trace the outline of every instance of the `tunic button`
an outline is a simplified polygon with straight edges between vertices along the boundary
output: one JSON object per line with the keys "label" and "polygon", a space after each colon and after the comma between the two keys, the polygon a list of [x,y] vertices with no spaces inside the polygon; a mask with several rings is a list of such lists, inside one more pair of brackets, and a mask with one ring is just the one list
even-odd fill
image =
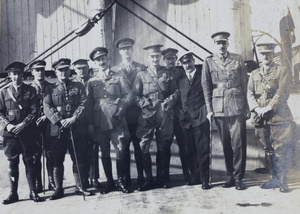
{"label": "tunic button", "polygon": [[107,97],[105,94],[104,97]]}
{"label": "tunic button", "polygon": [[105,90],[106,90],[106,87],[102,88]]}

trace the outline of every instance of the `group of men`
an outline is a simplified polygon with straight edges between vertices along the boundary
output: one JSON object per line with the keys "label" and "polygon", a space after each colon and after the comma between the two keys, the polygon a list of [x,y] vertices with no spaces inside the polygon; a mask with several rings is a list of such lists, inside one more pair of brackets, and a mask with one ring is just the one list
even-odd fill
{"label": "group of men", "polygon": [[[88,59],[78,59],[71,64],[71,59],[62,58],[52,64],[58,82],[49,83],[44,79],[46,61],[39,60],[32,62],[29,66],[34,77],[30,87],[22,81],[25,64],[18,62],[12,63],[5,68],[12,81],[11,85],[1,90],[0,97],[0,119],[3,130],[3,141],[4,151],[9,162],[10,194],[3,204],[9,204],[18,201],[19,155],[22,154],[30,191],[30,199],[36,202],[44,200],[37,194],[43,190],[41,175],[41,154],[44,153],[47,161],[48,189],[54,191],[49,200],[55,200],[64,197],[63,182],[65,153],[69,151],[73,164],[73,173],[76,185],[75,194],[91,195],[85,188],[91,187],[100,188],[102,194],[117,190],[127,193],[131,193],[130,158],[130,145],[132,141],[137,169],[138,191],[145,191],[155,188],[168,188],[171,152],[170,148],[175,134],[178,146],[184,178],[188,185],[202,184],[202,190],[211,189],[209,169],[210,141],[211,124],[214,119],[222,143],[228,179],[222,186],[226,188],[234,186],[238,190],[246,189],[242,180],[245,174],[246,158],[246,119],[250,118],[250,110],[257,122],[256,129],[259,137],[265,139],[266,149],[271,155],[272,171],[270,181],[261,185],[262,189],[280,187],[281,192],[288,192],[286,176],[292,149],[291,131],[293,123],[291,114],[286,103],[289,92],[290,75],[287,71],[274,63],[272,59],[275,46],[271,44],[261,44],[259,51],[264,57],[262,68],[252,72],[249,81],[242,56],[228,52],[229,32],[219,32],[212,35],[217,52],[204,59],[202,71],[196,67],[192,52],[187,52],[178,57],[178,50],[170,47],[161,51],[162,45],[152,45],[144,48],[147,54],[148,67],[133,60],[133,48],[135,41],[129,38],[118,40],[115,45],[122,57],[122,63],[111,68],[107,47],[97,47],[88,56],[98,70],[90,79]],[[156,180],[153,179],[150,149],[155,134],[157,151],[156,156]],[[99,180],[99,146],[101,153],[101,160],[107,180],[106,186],[102,189]],[[114,147],[116,154],[117,182],[112,176],[111,143]],[[70,79],[72,65],[77,75],[75,79]],[[179,69],[175,66],[178,59],[184,69]],[[160,65],[162,55],[165,66]]]}

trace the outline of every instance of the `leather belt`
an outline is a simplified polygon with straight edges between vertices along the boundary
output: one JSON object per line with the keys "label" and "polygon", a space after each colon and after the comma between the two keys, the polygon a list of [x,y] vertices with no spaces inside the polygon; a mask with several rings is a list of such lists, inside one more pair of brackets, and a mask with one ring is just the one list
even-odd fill
{"label": "leather belt", "polygon": [[59,112],[64,111],[70,112],[72,110],[72,106],[68,104],[64,106],[57,106],[56,108]]}
{"label": "leather belt", "polygon": [[15,116],[13,115],[20,116],[20,110],[18,109],[14,109],[12,110],[7,110],[7,111],[6,115],[11,116]]}
{"label": "leather belt", "polygon": [[229,82],[225,82],[213,84],[213,88],[224,88],[228,89],[233,88],[237,88],[241,86],[239,84],[232,81],[227,81]]}
{"label": "leather belt", "polygon": [[164,99],[161,93],[157,92],[156,93],[152,93],[145,96],[147,98],[149,98],[153,100],[163,100]]}

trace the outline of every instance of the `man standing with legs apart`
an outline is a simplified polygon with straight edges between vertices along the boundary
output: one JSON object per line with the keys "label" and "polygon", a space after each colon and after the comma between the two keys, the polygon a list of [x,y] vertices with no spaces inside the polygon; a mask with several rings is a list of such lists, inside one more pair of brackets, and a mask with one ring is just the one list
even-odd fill
{"label": "man standing with legs apart", "polygon": [[36,169],[36,186],[37,192],[42,192],[42,169],[41,156],[44,151],[46,160],[46,164],[48,176],[48,189],[54,191],[55,187],[53,175],[53,156],[51,146],[49,139],[45,137],[47,126],[49,129],[48,123],[50,122],[44,114],[43,107],[43,98],[45,93],[45,89],[50,83],[45,80],[45,70],[46,62],[42,60],[38,60],[31,63],[29,67],[34,78],[31,84],[36,90],[37,94],[38,102],[38,106],[37,110],[38,114],[38,117],[36,121],[37,130],[38,132],[36,136],[36,140],[39,146],[39,151],[36,155],[36,163],[35,161]]}
{"label": "man standing with legs apart", "polygon": [[[130,142],[132,141],[134,148],[134,154],[136,163],[137,171],[137,182],[139,186],[143,185],[144,181],[143,170],[142,156],[142,152],[139,144],[139,140],[136,136],[138,118],[141,113],[141,109],[137,106],[136,102],[132,102],[132,103],[127,109],[125,114],[126,122],[127,122],[130,134],[129,143],[125,149],[126,155],[126,160],[125,158],[126,163],[125,182],[127,185],[131,185],[130,166]],[[135,80],[137,73],[141,71],[145,66],[137,62],[133,61],[132,57],[133,53],[133,46],[135,41],[129,38],[125,38],[117,41],[116,46],[119,50],[119,52],[122,58],[122,63],[112,69],[116,71],[121,73],[126,76],[129,82],[130,87],[132,88],[134,80]]]}
{"label": "man standing with legs apart", "polygon": [[223,185],[224,188],[235,186],[236,190],[242,190],[246,188],[242,181],[244,177],[246,162],[246,128],[245,117],[248,118],[250,116],[246,97],[247,89],[247,74],[244,63],[241,56],[227,51],[229,45],[228,38],[231,35],[227,32],[219,32],[212,35],[216,49],[216,53],[206,58],[203,64],[202,77],[202,84],[207,110],[207,117],[212,123],[212,118],[214,117],[223,147],[226,168],[229,178]]}
{"label": "man standing with legs apart", "polygon": [[206,117],[207,114],[201,81],[201,70],[196,69],[194,64],[195,62],[192,52],[186,52],[179,59],[185,71],[185,73],[179,81],[178,87],[179,86],[182,108],[179,116],[185,135],[185,139],[188,149],[190,162],[189,166],[192,177],[191,184],[197,184],[202,183],[202,189],[206,190],[211,188],[209,181],[209,160],[210,126],[209,121]]}
{"label": "man standing with legs apart", "polygon": [[[184,138],[184,133],[181,125],[179,119],[179,114],[181,107],[181,103],[180,101],[176,103],[177,104],[173,107],[174,109],[174,119],[173,124],[174,132],[173,136],[170,140],[166,148],[166,161],[167,161],[165,170],[166,176],[167,181],[169,181],[169,173],[171,154],[171,147],[173,140],[174,135],[175,135],[177,144],[179,148],[179,154],[182,166],[183,174],[185,181],[189,184],[191,184],[190,176],[188,166],[187,159],[188,157],[186,145]],[[170,74],[173,79],[175,80],[177,85],[182,77],[184,76],[184,70],[176,68],[175,64],[177,60],[177,56],[178,50],[173,48],[168,48],[162,51],[163,60],[165,64],[166,69],[170,70]],[[159,162],[158,158],[156,161]],[[159,155],[156,156],[159,157]]]}
{"label": "man standing with legs apart", "polygon": [[34,157],[38,150],[38,146],[34,140],[36,132],[34,122],[37,116],[37,99],[35,89],[22,81],[25,64],[20,62],[13,62],[6,67],[5,70],[12,82],[11,85],[1,90],[0,95],[0,124],[3,129],[3,142],[4,152],[9,162],[9,175],[11,192],[7,199],[3,200],[3,204],[10,204],[18,201],[19,199],[17,191],[18,190],[19,170],[19,157],[22,153],[25,166],[27,179],[30,191],[30,199],[36,202],[43,201],[38,195],[36,191],[35,180],[35,161]]}
{"label": "man standing with legs apart", "polygon": [[262,138],[267,138],[265,149],[269,157],[270,179],[269,181],[259,186],[264,189],[280,188],[280,192],[288,192],[287,177],[288,170],[292,165],[294,133],[295,126],[291,112],[287,104],[287,100],[289,96],[289,91],[291,83],[291,75],[287,68],[284,68],[276,64],[273,60],[275,44],[271,43],[257,44],[260,57],[261,57],[262,67],[256,70],[252,71],[248,85],[248,98],[249,106],[253,116],[260,125],[256,127],[257,134]]}
{"label": "man standing with legs apart", "polygon": [[[87,111],[87,108],[85,108],[82,115],[79,117],[80,123],[83,126],[78,129],[79,133],[83,138],[87,140],[87,147],[85,155],[84,153],[85,164],[84,168],[85,172],[84,173],[85,175],[83,179],[85,187],[93,187],[97,189],[101,187],[101,185],[98,180],[99,176],[99,148],[98,143],[93,140],[91,134],[89,134],[87,129],[88,123],[87,119],[90,112]],[[88,60],[84,59],[78,59],[72,63],[74,69],[77,75],[73,82],[78,82],[82,83],[85,87],[87,93],[87,83],[90,78],[89,73],[89,69]]]}
{"label": "man standing with legs apart", "polygon": [[94,133],[94,139],[99,143],[101,151],[101,157],[103,166],[107,179],[107,187],[100,193],[105,194],[115,190],[115,183],[112,174],[112,165],[110,153],[110,141],[114,145],[117,160],[116,161],[118,180],[117,185],[118,189],[124,193],[129,193],[129,190],[124,181],[126,168],[125,155],[125,149],[128,145],[129,133],[127,124],[124,116],[127,108],[133,100],[133,98],[127,78],[125,76],[110,69],[108,54],[108,50],[103,47],[96,47],[90,54],[90,58],[95,64],[99,70],[96,76],[90,79],[88,83],[88,105],[90,109],[90,123],[88,127],[90,133]]}
{"label": "man standing with legs apart", "polygon": [[161,57],[161,45],[153,45],[144,48],[147,52],[147,59],[149,63],[149,68],[138,73],[133,86],[133,92],[136,98],[138,104],[142,110],[142,114],[139,118],[139,122],[137,132],[137,137],[141,139],[140,143],[143,154],[143,165],[146,176],[146,181],[139,189],[139,191],[145,191],[155,188],[152,173],[152,163],[149,149],[155,133],[156,139],[157,149],[160,153],[160,155],[157,167],[157,178],[156,183],[158,187],[164,188],[168,188],[168,187],[164,170],[166,169],[166,147],[173,134],[173,115],[172,108],[176,101],[177,93],[176,82],[172,79],[169,71],[159,65]]}
{"label": "man standing with legs apart", "polygon": [[86,191],[82,185],[82,179],[84,176],[84,154],[86,150],[86,139],[83,139],[78,133],[78,128],[80,128],[80,122],[78,119],[82,114],[86,100],[86,92],[82,83],[74,82],[70,81],[70,76],[71,72],[70,67],[71,60],[67,58],[62,58],[52,64],[58,81],[54,84],[46,87],[44,101],[44,113],[50,121],[50,128],[46,135],[50,138],[53,150],[54,166],[54,179],[56,188],[54,193],[50,198],[50,200],[55,200],[63,197],[64,195],[63,185],[64,165],[63,165],[66,154],[68,150],[73,163],[73,173],[76,184],[75,193],[78,194],[90,195],[90,193]]}

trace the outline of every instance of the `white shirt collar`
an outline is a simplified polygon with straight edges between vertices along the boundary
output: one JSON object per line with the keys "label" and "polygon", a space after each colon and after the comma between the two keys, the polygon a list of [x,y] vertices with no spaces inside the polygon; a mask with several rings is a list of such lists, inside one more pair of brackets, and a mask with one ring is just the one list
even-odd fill
{"label": "white shirt collar", "polygon": [[189,76],[190,75],[193,80],[196,70],[195,68],[193,71],[188,73],[187,71],[186,74],[188,78]]}

